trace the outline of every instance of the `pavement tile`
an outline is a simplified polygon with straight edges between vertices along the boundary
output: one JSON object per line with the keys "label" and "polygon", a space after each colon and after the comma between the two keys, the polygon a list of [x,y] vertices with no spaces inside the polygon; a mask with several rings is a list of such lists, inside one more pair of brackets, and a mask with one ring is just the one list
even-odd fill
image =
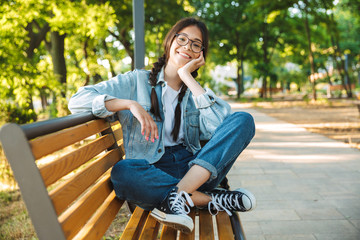
{"label": "pavement tile", "polygon": [[270,210],[266,209],[256,209],[256,212],[255,210],[246,214],[242,214],[242,219],[245,221],[262,221],[281,220],[299,220],[301,219],[295,210],[291,209],[274,209]]}
{"label": "pavement tile", "polygon": [[302,218],[300,219],[309,220],[323,220],[340,219],[344,219],[344,217],[340,212],[333,208],[315,209],[311,209],[305,208],[307,209],[302,209],[296,210],[296,213]]}
{"label": "pavement tile", "polygon": [[265,239],[268,240],[317,240],[314,235],[310,234],[294,234],[292,235],[265,235]]}
{"label": "pavement tile", "polygon": [[246,237],[249,235],[263,235],[262,230],[259,224],[259,222],[251,221],[243,221],[243,215],[248,214],[246,213],[241,213],[240,215],[242,224]]}
{"label": "pavement tile", "polygon": [[358,230],[347,220],[321,220],[323,221],[315,220],[300,220],[298,221],[261,221],[260,224],[262,230],[264,234],[275,234],[279,235],[282,234],[286,235],[297,234],[327,234],[332,233],[353,234],[357,234]]}
{"label": "pavement tile", "polygon": [[287,239],[332,240],[360,240],[360,151],[340,142],[335,141],[318,134],[311,133],[298,126],[275,119],[251,109],[244,109],[253,115],[256,123],[257,129],[255,137],[248,147],[240,156],[228,174],[230,186],[235,187],[243,187],[253,192],[257,200],[257,208],[253,211],[240,214],[247,239],[266,240],[270,239],[283,240]]}
{"label": "pavement tile", "polygon": [[350,220],[350,221],[360,232],[360,220]]}
{"label": "pavement tile", "polygon": [[350,206],[347,208],[338,208],[337,210],[341,213],[342,213],[345,218],[347,219],[351,219],[360,220],[360,208],[353,208]]}
{"label": "pavement tile", "polygon": [[266,240],[264,236],[262,235],[258,235],[246,234],[246,240]]}
{"label": "pavement tile", "polygon": [[360,238],[360,233],[342,234],[333,233],[329,234],[315,234],[316,239],[319,240],[359,240]]}

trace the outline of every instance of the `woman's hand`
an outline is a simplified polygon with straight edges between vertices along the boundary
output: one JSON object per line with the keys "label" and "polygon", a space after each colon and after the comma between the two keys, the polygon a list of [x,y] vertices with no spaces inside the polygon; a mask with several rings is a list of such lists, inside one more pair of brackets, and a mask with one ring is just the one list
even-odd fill
{"label": "woman's hand", "polygon": [[190,61],[183,66],[184,67],[179,68],[177,72],[178,72],[180,78],[182,79],[185,77],[186,77],[194,71],[204,65],[205,65],[205,60],[203,56],[203,52],[200,52],[200,53],[199,57]]}
{"label": "woman's hand", "polygon": [[157,126],[155,122],[148,112],[138,103],[136,101],[132,101],[129,107],[129,109],[133,115],[137,118],[141,125],[141,132],[144,136],[147,141],[150,139],[153,143],[156,137],[157,140],[159,138],[158,134],[158,130]]}
{"label": "woman's hand", "polygon": [[195,97],[205,93],[205,91],[196,81],[191,74],[191,73],[205,64],[205,60],[203,56],[203,52],[201,52],[199,57],[190,61],[183,66],[184,67],[179,68],[177,72],[179,76],[182,81],[190,90]]}
{"label": "woman's hand", "polygon": [[147,111],[138,103],[136,101],[124,99],[113,99],[105,102],[105,106],[109,112],[110,111],[115,112],[123,110],[130,110],[131,112],[141,124],[141,132],[144,136],[147,141],[150,139],[153,143],[156,137],[157,140],[159,138],[158,133],[158,129],[156,124],[153,119]]}

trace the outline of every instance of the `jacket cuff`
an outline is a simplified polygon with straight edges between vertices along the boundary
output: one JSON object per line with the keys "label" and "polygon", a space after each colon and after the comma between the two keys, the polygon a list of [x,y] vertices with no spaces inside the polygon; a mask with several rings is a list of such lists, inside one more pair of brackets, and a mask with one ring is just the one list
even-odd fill
{"label": "jacket cuff", "polygon": [[205,88],[205,93],[198,96],[197,97],[193,96],[194,101],[196,106],[198,109],[210,107],[212,105],[216,102],[216,97],[212,90]]}
{"label": "jacket cuff", "polygon": [[109,100],[115,99],[116,98],[108,95],[100,95],[96,97],[95,97],[92,103],[92,111],[93,113],[96,117],[105,118],[114,114],[114,112],[108,111],[106,107],[105,106],[105,102]]}

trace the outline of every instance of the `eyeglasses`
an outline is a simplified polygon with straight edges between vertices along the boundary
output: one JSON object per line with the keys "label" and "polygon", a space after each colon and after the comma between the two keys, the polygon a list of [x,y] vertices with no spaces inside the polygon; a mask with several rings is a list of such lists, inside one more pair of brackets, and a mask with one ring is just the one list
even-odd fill
{"label": "eyeglasses", "polygon": [[189,39],[186,35],[182,34],[175,34],[177,43],[181,46],[183,46],[187,45],[189,41],[191,42],[190,47],[190,48],[193,52],[198,53],[200,52],[205,48],[201,45],[203,44],[199,41],[196,41]]}

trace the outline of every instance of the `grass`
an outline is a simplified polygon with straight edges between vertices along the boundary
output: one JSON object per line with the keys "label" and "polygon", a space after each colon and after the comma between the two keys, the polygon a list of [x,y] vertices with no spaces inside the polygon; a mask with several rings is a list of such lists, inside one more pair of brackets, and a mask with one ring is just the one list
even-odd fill
{"label": "grass", "polygon": [[[30,219],[27,212],[24,202],[22,200],[19,190],[14,190],[10,191],[0,191],[0,240],[6,240],[25,239],[34,240],[38,239]],[[120,210],[115,219],[102,239],[107,240],[119,239],[123,231],[130,216],[125,206],[123,206]]]}
{"label": "grass", "polygon": [[[0,239],[3,240],[28,239],[38,239],[28,214],[27,210],[23,201],[10,167],[5,157],[0,144]],[[129,218],[128,210],[123,206],[103,238],[107,240],[119,239],[124,229]]]}
{"label": "grass", "polygon": [[30,220],[25,206],[21,198],[19,190],[15,190],[11,191],[4,191],[0,192],[0,239],[4,240],[23,239],[37,239],[35,232]]}

